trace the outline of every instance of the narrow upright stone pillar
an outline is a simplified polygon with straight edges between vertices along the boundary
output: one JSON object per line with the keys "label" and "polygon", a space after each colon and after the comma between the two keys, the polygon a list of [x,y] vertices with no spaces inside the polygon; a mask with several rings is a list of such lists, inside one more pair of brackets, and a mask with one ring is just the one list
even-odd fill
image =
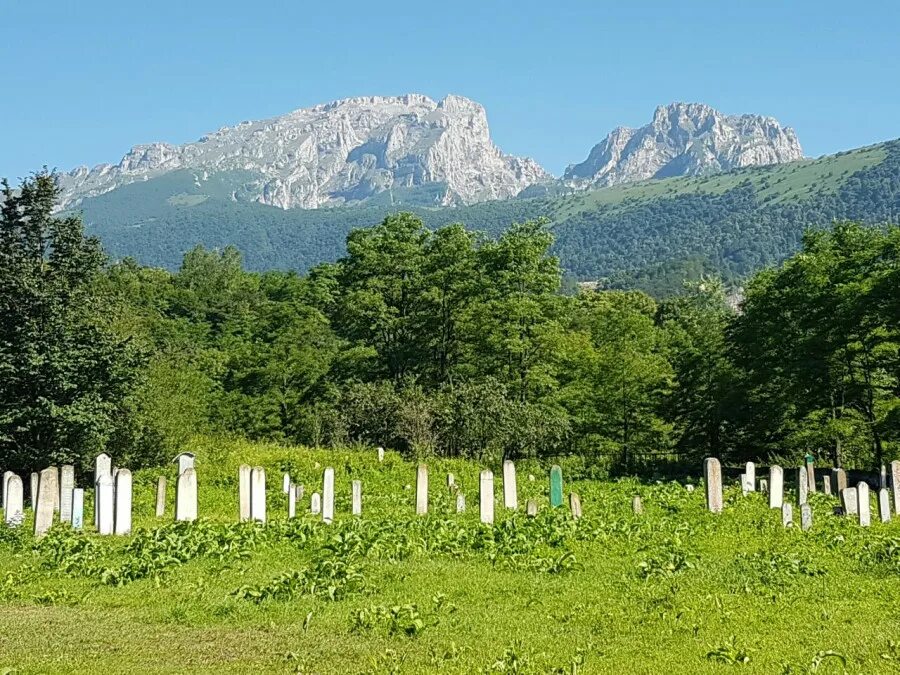
{"label": "narrow upright stone pillar", "polygon": [[35,514],[34,533],[35,537],[43,537],[53,524],[56,502],[58,498],[58,473],[55,467],[50,467],[40,472],[38,492],[38,504]]}
{"label": "narrow upright stone pillar", "polygon": [[321,498],[319,492],[314,492],[311,496],[310,513],[314,515],[320,514],[321,510]]}
{"label": "narrow upright stone pillar", "polygon": [[811,507],[808,503],[804,503],[806,504],[801,505],[801,527],[802,531],[808,531],[812,527],[813,519],[813,515]]}
{"label": "narrow upright stone pillar", "polygon": [[557,465],[553,465],[550,470],[550,505],[555,508],[561,506],[563,502],[563,480],[561,468]]}
{"label": "narrow upright stone pillar", "polygon": [[832,470],[833,481],[836,486],[839,496],[843,490],[849,487],[846,471],[842,468],[837,468]]}
{"label": "narrow upright stone pillar", "polygon": [[882,523],[890,522],[891,518],[890,498],[888,489],[884,487],[879,490],[878,496],[879,516]]}
{"label": "narrow upright stone pillar", "polygon": [[288,518],[292,519],[296,517],[296,486],[291,483],[288,487],[287,497],[288,495]]}
{"label": "narrow upright stone pillar", "polygon": [[748,483],[746,474],[742,472],[739,476],[738,482],[741,488],[742,492],[742,496],[746,496],[750,491]]}
{"label": "narrow upright stone pillar", "polygon": [[510,460],[505,460],[502,467],[504,506],[505,508],[514,510],[518,508],[517,485],[515,464]]}
{"label": "narrow upright stone pillar", "polygon": [[889,479],[887,466],[883,464],[880,466],[879,481],[879,489],[889,487]]}
{"label": "narrow upright stone pillar", "polygon": [[573,492],[569,494],[570,511],[573,518],[577,520],[582,517],[582,507],[579,494]]}
{"label": "narrow upright stone pillar", "polygon": [[59,497],[60,511],[60,521],[64,523],[70,523],[72,511],[72,493],[75,487],[75,469],[74,465],[63,465],[61,469],[60,480],[60,493]]}
{"label": "narrow upright stone pillar", "polygon": [[165,476],[159,476],[157,483],[156,493],[155,514],[157,518],[164,516],[165,512],[167,480]]}
{"label": "narrow upright stone pillar", "polygon": [[871,518],[871,508],[869,491],[869,487],[866,482],[862,481],[857,484],[858,512],[858,521],[860,526],[866,527],[870,526]]}
{"label": "narrow upright stone pillar", "polygon": [[483,470],[480,474],[480,518],[482,523],[492,524],[494,521],[494,481],[492,472],[489,470]]}
{"label": "narrow upright stone pillar", "polygon": [[745,492],[752,492],[756,490],[756,483],[755,462],[747,462],[745,466]]}
{"label": "narrow upright stone pillar", "polygon": [[721,474],[721,465],[717,458],[710,457],[705,460],[704,465],[704,476],[705,482],[707,507],[710,512],[715,513],[720,513],[723,509],[723,490]]}
{"label": "narrow upright stone pillar", "polygon": [[2,475],[2,494],[2,501],[0,501],[0,506],[5,507],[6,503],[7,487],[9,479],[15,474],[11,471],[5,471]]}
{"label": "narrow upright stone pillar", "polygon": [[48,468],[55,473],[55,477],[56,491],[53,496],[54,503],[53,506],[55,514],[60,512],[60,475],[59,468],[55,466],[52,466]]}
{"label": "narrow upright stone pillar", "polygon": [[800,466],[797,472],[797,498],[798,506],[808,502],[809,485],[808,482],[808,473],[805,466]]}
{"label": "narrow upright stone pillar", "polygon": [[361,516],[362,510],[362,484],[360,480],[352,480],[352,515],[357,516]]}
{"label": "narrow upright stone pillar", "polygon": [[112,479],[112,469],[111,458],[107,453],[102,453],[95,458],[94,482],[95,486],[94,513],[94,525],[99,531],[99,504],[97,483],[102,475],[108,475]]}
{"label": "narrow upright stone pillar", "polygon": [[781,508],[783,501],[784,480],[782,467],[775,465],[771,465],[769,471],[769,504],[770,508]]}
{"label": "narrow upright stone pillar", "polygon": [[6,479],[6,494],[4,504],[4,522],[9,527],[19,527],[22,523],[24,519],[24,488],[21,478],[17,475],[13,474]]}
{"label": "narrow upright stone pillar", "polygon": [[846,516],[857,515],[859,514],[857,488],[847,487],[842,490],[840,495],[845,514]]}
{"label": "narrow upright stone pillar", "polygon": [[759,478],[760,492],[762,494],[768,494],[769,490],[768,479],[764,478]]}
{"label": "narrow upright stone pillar", "polygon": [[789,527],[793,525],[793,521],[792,504],[788,502],[784,502],[782,505],[782,523],[785,528]]}
{"label": "narrow upright stone pillar", "polygon": [[461,492],[457,492],[456,499],[456,513],[464,513],[466,509],[466,504],[465,495]]}
{"label": "narrow upright stone pillar", "polygon": [[289,473],[284,473],[283,476],[282,486],[282,490],[284,494],[288,494],[289,490],[290,490],[291,480]]}
{"label": "narrow upright stone pillar", "polygon": [[198,484],[196,470],[192,467],[187,467],[179,476],[176,485],[176,494],[175,521],[193,521],[197,519],[198,515]]}
{"label": "narrow upright stone pillar", "polygon": [[330,467],[326,467],[324,471],[322,499],[322,518],[325,523],[329,523],[333,522],[334,516],[334,502],[335,498],[334,485],[334,469]]}
{"label": "narrow upright stone pillar", "polygon": [[37,505],[37,501],[39,481],[39,474],[36,472],[32,472],[30,475],[30,492],[29,492],[32,509],[36,510]]}
{"label": "narrow upright stone pillar", "polygon": [[805,460],[805,466],[807,473],[807,484],[809,493],[816,493],[815,469],[814,462],[809,460]]}
{"label": "narrow upright stone pillar", "polygon": [[381,463],[384,461],[385,452],[384,448],[379,446],[377,449],[377,454],[378,462]]}
{"label": "narrow upright stone pillar", "polygon": [[637,495],[632,498],[632,508],[633,514],[638,515],[643,514],[643,508],[642,501],[640,496]]}
{"label": "narrow upright stone pillar", "polygon": [[115,498],[114,531],[115,535],[126,535],[130,534],[132,527],[132,490],[133,484],[131,471],[123,468],[118,470],[115,479]]}
{"label": "narrow upright stone pillar", "polygon": [[416,515],[422,515],[427,514],[428,506],[428,477],[427,466],[424,464],[419,464],[417,469],[416,486]]}
{"label": "narrow upright stone pillar", "polygon": [[251,470],[250,487],[250,510],[252,520],[264,523],[266,522],[266,476],[264,468],[260,466],[256,466]]}
{"label": "narrow upright stone pillar", "polygon": [[533,498],[529,498],[526,504],[526,512],[527,516],[532,517],[536,517],[538,512],[538,506],[537,501]]}
{"label": "narrow upright stone pillar", "polygon": [[195,454],[188,452],[182,452],[172,460],[178,464],[178,474],[181,475],[187,468],[195,468]]}
{"label": "narrow upright stone pillar", "polygon": [[[98,520],[97,528],[99,535],[111,535],[114,530],[114,488],[113,479],[111,473],[101,473],[95,487],[95,503]],[[39,495],[41,490],[39,487]]]}
{"label": "narrow upright stone pillar", "polygon": [[239,520],[242,522],[249,520],[251,516],[251,467],[245,464],[239,465]]}
{"label": "narrow upright stone pillar", "polygon": [[447,485],[448,489],[453,490],[456,486],[455,477],[453,473],[448,473],[447,476]]}
{"label": "narrow upright stone pillar", "polygon": [[824,495],[832,496],[832,484],[831,475],[825,474],[822,479],[822,486]]}
{"label": "narrow upright stone pillar", "polygon": [[900,460],[895,460],[890,462],[890,477],[891,489],[893,494],[894,510],[894,515],[900,515]]}
{"label": "narrow upright stone pillar", "polygon": [[75,488],[73,491],[72,508],[72,515],[71,526],[73,530],[83,530],[84,502],[84,490],[80,488]]}

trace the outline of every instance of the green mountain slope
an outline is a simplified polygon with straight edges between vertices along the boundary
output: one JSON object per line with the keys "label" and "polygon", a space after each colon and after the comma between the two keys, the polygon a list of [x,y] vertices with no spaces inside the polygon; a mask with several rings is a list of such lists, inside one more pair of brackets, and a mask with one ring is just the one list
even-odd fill
{"label": "green mountain slope", "polygon": [[145,264],[176,268],[184,252],[199,242],[209,247],[238,246],[251,269],[288,268],[304,270],[321,261],[333,260],[343,254],[345,236],[350,229],[373,224],[392,211],[410,210],[420,214],[431,228],[455,221],[495,235],[513,221],[546,216],[552,223],[557,236],[556,250],[570,276],[584,280],[601,280],[612,286],[670,287],[685,277],[712,270],[734,280],[796,251],[804,229],[848,218],[872,223],[896,221],[900,212],[900,140],[835,155],[774,166],[750,168],[721,174],[648,181],[584,192],[492,202],[457,208],[428,208],[415,206],[431,199],[419,191],[352,208],[286,211],[246,201],[239,191],[246,178],[239,173],[215,175],[203,181],[190,172],[177,172],[86,200],[81,207],[90,231],[98,235],[114,257],[133,256]]}

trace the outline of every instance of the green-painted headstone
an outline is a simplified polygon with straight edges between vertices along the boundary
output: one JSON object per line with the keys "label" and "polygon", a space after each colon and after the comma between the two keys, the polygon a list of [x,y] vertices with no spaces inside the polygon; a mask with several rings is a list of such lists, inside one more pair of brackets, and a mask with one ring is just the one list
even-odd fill
{"label": "green-painted headstone", "polygon": [[561,468],[557,465],[551,466],[550,475],[550,503],[551,507],[557,507],[563,505],[563,488],[562,473]]}

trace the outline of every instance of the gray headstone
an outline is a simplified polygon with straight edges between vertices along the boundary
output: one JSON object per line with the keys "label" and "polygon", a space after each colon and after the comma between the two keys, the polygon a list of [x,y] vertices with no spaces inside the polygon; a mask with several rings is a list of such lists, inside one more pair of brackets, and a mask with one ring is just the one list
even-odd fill
{"label": "gray headstone", "polygon": [[550,505],[555,508],[561,506],[563,502],[563,481],[561,468],[557,465],[552,465],[550,472]]}
{"label": "gray headstone", "polygon": [[288,518],[292,519],[296,517],[296,513],[297,493],[295,484],[290,484],[288,487],[287,497],[288,495]]}
{"label": "gray headstone", "polygon": [[94,525],[99,531],[99,501],[97,498],[97,484],[101,476],[106,475],[112,477],[112,467],[111,458],[107,453],[102,453],[95,458],[94,482],[95,486],[94,515]]}
{"label": "gray headstone", "polygon": [[385,453],[385,451],[383,447],[378,447],[377,450],[377,455],[379,463],[383,462]]}
{"label": "gray headstone", "polygon": [[282,486],[282,490],[284,494],[288,494],[290,489],[291,483],[291,479],[289,473],[284,473],[283,476]]}
{"label": "gray headstone", "polygon": [[708,510],[713,513],[720,513],[723,509],[723,491],[720,462],[717,458],[709,457],[704,461],[704,475],[706,491],[706,500]]}
{"label": "gray headstone", "polygon": [[428,507],[428,479],[427,466],[424,464],[419,464],[417,469],[416,486],[416,515],[423,515],[427,513]]}
{"label": "gray headstone", "polygon": [[301,503],[305,493],[304,485],[300,484],[295,486],[297,503]]}
{"label": "gray headstone", "polygon": [[465,495],[461,492],[457,492],[456,499],[456,509],[457,513],[461,513],[465,512],[466,508],[466,504]]}
{"label": "gray headstone", "polygon": [[890,522],[891,518],[890,498],[888,488],[881,488],[879,491],[878,496],[879,516],[882,523]]}
{"label": "gray headstone", "polygon": [[[101,473],[95,485],[95,505],[98,519],[97,526],[98,533],[102,535],[111,535],[114,530],[114,490],[113,479],[111,473]],[[43,474],[40,481],[43,482]],[[41,491],[39,486],[39,496]]]}
{"label": "gray headstone", "polygon": [[573,492],[569,494],[570,511],[573,518],[577,520],[582,517],[582,507],[580,498],[578,494]]}
{"label": "gray headstone", "polygon": [[749,491],[747,488],[747,481],[746,474],[743,473],[738,476],[738,485],[741,487],[742,493],[745,496]]}
{"label": "gray headstone", "polygon": [[60,510],[60,521],[66,523],[71,523],[72,503],[72,493],[75,487],[75,469],[74,465],[63,465],[61,469],[60,480],[60,494],[59,498]]}
{"label": "gray headstone", "polygon": [[326,467],[324,473],[323,481],[322,504],[322,518],[325,523],[331,523],[334,518],[334,501],[335,497],[334,488],[334,469],[330,467]]}
{"label": "gray headstone", "polygon": [[801,513],[801,527],[802,531],[807,531],[811,528],[813,520],[813,513],[811,507],[807,502],[800,507]]}
{"label": "gray headstone", "polygon": [[37,500],[39,480],[39,474],[36,472],[32,472],[30,475],[30,492],[29,492],[32,508],[32,509],[36,509],[37,504]]}
{"label": "gray headstone", "polygon": [[755,466],[754,462],[747,462],[745,466],[745,492],[751,492],[755,491],[756,479]]}
{"label": "gray headstone", "polygon": [[172,460],[178,464],[178,472],[180,476],[187,468],[195,468],[195,454],[188,452],[183,452]]}
{"label": "gray headstone", "polygon": [[777,465],[771,465],[769,471],[769,504],[770,508],[781,508],[783,501],[784,483],[783,468]]}
{"label": "gray headstone", "polygon": [[249,465],[243,464],[239,466],[239,520],[242,522],[249,520],[251,516],[251,473],[252,469]]}
{"label": "gray headstone", "polygon": [[117,472],[115,480],[115,498],[114,531],[115,535],[126,535],[130,534],[132,527],[132,475],[130,470],[122,468]]}
{"label": "gray headstone", "polygon": [[166,497],[167,481],[165,476],[159,476],[157,483],[156,498],[155,513],[156,517],[161,517],[165,515]]}
{"label": "gray headstone", "polygon": [[362,485],[360,480],[352,480],[352,515],[356,516],[360,516],[362,512]]}
{"label": "gray headstone", "polygon": [[811,461],[806,461],[805,466],[807,473],[807,485],[809,493],[816,493],[815,470],[814,463]]}
{"label": "gray headstone", "polygon": [[59,468],[55,466],[52,466],[48,468],[56,473],[55,480],[57,488],[57,492],[53,495],[54,501],[54,512],[59,514],[60,508],[60,475]]}
{"label": "gray headstone", "polygon": [[530,517],[535,517],[538,512],[538,505],[536,499],[530,498],[532,499],[528,499],[526,506],[526,514]]}
{"label": "gray headstone", "polygon": [[784,502],[781,507],[782,513],[782,523],[784,527],[789,527],[793,525],[793,513],[792,504],[788,502]]}
{"label": "gray headstone", "polygon": [[321,510],[321,501],[320,494],[316,492],[311,495],[310,513],[314,515],[320,514]]}
{"label": "gray headstone", "polygon": [[643,506],[642,501],[640,496],[635,495],[632,500],[632,510],[634,514],[639,515],[643,513]]}
{"label": "gray headstone", "polygon": [[492,472],[489,470],[483,470],[480,474],[480,518],[482,523],[492,524],[494,521],[494,481]]}
{"label": "gray headstone", "polygon": [[833,482],[837,489],[838,495],[845,489],[849,487],[846,471],[842,468],[837,468],[832,470]]}
{"label": "gray headstone", "polygon": [[452,473],[448,473],[447,476],[447,487],[451,489],[455,487],[456,487],[455,478],[454,474]]}
{"label": "gray headstone", "polygon": [[5,471],[2,476],[2,501],[0,503],[5,509],[6,502],[7,490],[8,480],[15,474],[11,471]]}
{"label": "gray headstone", "polygon": [[198,515],[198,484],[196,471],[192,466],[184,470],[178,477],[176,485],[175,516],[175,521],[193,521],[197,519]]}
{"label": "gray headstone", "polygon": [[797,477],[797,500],[798,506],[808,502],[809,487],[808,480],[808,473],[805,465],[798,468]]}
{"label": "gray headstone", "polygon": [[252,520],[264,523],[266,522],[266,476],[264,468],[260,466],[252,467],[250,479],[250,517]]}
{"label": "gray headstone", "polygon": [[514,463],[510,460],[505,460],[502,467],[504,506],[505,508],[514,510],[518,508],[517,483],[516,478],[516,471]]}
{"label": "gray headstone", "polygon": [[5,480],[6,490],[6,497],[4,503],[4,521],[7,526],[12,527],[20,527],[24,519],[24,488],[21,478],[17,475],[13,474]]}
{"label": "gray headstone", "polygon": [[849,487],[843,489],[840,494],[842,505],[844,509],[845,515],[849,516],[854,515],[858,515],[858,500],[857,489]]}
{"label": "gray headstone", "polygon": [[831,496],[832,494],[832,476],[828,474],[824,474],[822,478],[822,482],[823,494]]}
{"label": "gray headstone", "polygon": [[870,500],[869,487],[867,483],[860,481],[857,486],[858,510],[859,525],[865,527],[870,526],[871,518],[871,505]]}
{"label": "gray headstone", "polygon": [[58,498],[59,487],[58,482],[58,472],[54,466],[40,472],[38,492],[38,504],[35,514],[34,533],[35,537],[43,537],[53,524],[55,510],[55,505]]}
{"label": "gray headstone", "polygon": [[889,478],[890,476],[891,489],[893,494],[894,510],[894,515],[900,515],[900,460],[895,460],[890,462],[889,469],[890,469]]}
{"label": "gray headstone", "polygon": [[84,490],[80,488],[75,488],[73,491],[72,508],[72,514],[71,527],[75,530],[79,530],[83,529],[84,503]]}

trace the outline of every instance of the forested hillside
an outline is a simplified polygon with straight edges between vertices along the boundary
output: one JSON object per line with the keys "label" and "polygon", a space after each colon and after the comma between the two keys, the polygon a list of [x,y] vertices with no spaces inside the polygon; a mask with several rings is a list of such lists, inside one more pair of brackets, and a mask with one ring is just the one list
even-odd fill
{"label": "forested hillside", "polygon": [[403,196],[419,202],[414,195],[395,195],[397,202],[349,209],[286,210],[231,199],[241,183],[241,175],[226,175],[202,182],[187,171],[124,187],[98,198],[86,200],[82,207],[89,232],[97,234],[114,257],[132,256],[144,264],[176,269],[185,253],[198,243],[212,249],[236,245],[250,270],[283,269],[306,270],[320,262],[336,260],[344,254],[344,238],[354,228],[374,225],[392,212],[413,211],[433,230],[454,221],[496,237],[511,223],[546,217],[556,237],[553,252],[559,256],[564,274],[580,280],[604,280],[605,286],[646,289],[658,296],[680,286],[683,278],[696,278],[700,271],[715,272],[728,281],[739,279],[798,250],[804,230],[847,218],[866,223],[896,222],[900,213],[900,142],[896,141],[823,158],[702,177],[650,181],[587,192],[484,203],[468,207],[433,209],[404,205]]}

